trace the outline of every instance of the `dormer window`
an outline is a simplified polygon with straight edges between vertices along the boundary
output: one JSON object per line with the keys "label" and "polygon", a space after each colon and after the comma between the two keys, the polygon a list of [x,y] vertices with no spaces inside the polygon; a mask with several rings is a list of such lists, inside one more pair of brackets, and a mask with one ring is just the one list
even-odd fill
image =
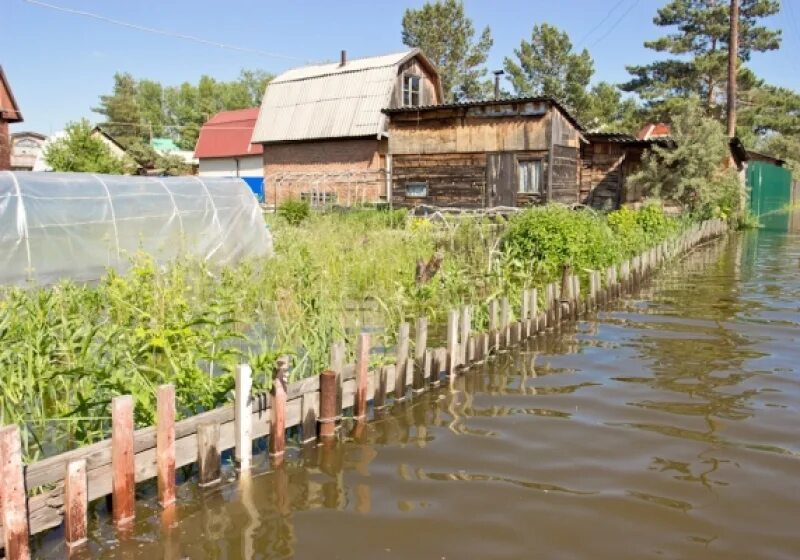
{"label": "dormer window", "polygon": [[417,107],[421,105],[421,77],[413,74],[406,74],[403,78],[403,106],[412,106]]}

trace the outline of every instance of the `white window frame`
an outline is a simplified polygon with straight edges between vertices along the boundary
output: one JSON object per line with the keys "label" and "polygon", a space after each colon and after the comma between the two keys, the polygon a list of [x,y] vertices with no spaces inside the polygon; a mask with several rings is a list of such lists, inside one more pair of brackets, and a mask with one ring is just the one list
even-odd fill
{"label": "white window frame", "polygon": [[[402,86],[402,105],[408,107],[418,107],[422,105],[422,85],[423,77],[417,74],[409,73],[403,75]],[[413,95],[416,94],[416,103],[414,103]],[[416,79],[416,92],[413,87],[413,86]]]}
{"label": "white window frame", "polygon": [[[427,181],[412,181],[405,183],[405,196],[408,198],[427,198],[429,190]],[[414,188],[424,188],[424,191],[420,194],[410,194],[409,189],[410,187]]]}
{"label": "white window frame", "polygon": [[[533,158],[529,159],[517,159],[517,192],[521,194],[528,194],[541,195],[543,191],[542,187],[543,175],[543,159]],[[531,186],[529,186],[529,181],[525,180],[523,174],[532,167],[538,168],[538,181],[536,181],[535,189]]]}

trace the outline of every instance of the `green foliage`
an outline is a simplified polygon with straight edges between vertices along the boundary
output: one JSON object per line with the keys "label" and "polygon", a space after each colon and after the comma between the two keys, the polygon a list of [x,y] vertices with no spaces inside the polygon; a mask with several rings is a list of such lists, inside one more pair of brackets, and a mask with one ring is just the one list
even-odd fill
{"label": "green foliage", "polygon": [[65,136],[54,141],[48,146],[44,155],[45,161],[55,171],[106,173],[111,174],[123,174],[127,163],[116,157],[105,143],[98,137],[92,135],[93,130],[88,121],[84,119],[78,122],[69,123],[65,130]]}
{"label": "green foliage", "polygon": [[295,200],[288,200],[281,203],[278,207],[277,212],[279,216],[286,220],[286,222],[292,225],[298,225],[309,218],[311,211],[310,206],[307,201]]}
{"label": "green foliage", "polygon": [[505,70],[509,75],[515,94],[523,96],[536,95],[552,96],[564,102],[579,114],[586,110],[589,104],[587,89],[594,71],[594,65],[588,50],[584,49],[580,52],[574,52],[568,34],[549,24],[544,23],[533,27],[530,41],[522,40],[519,48],[514,50],[516,60],[506,56],[504,63]]}
{"label": "green foliage", "polygon": [[504,234],[502,244],[504,266],[508,267],[517,275],[530,277],[536,282],[542,282],[557,276],[563,264],[571,264],[574,270],[605,268],[610,265],[620,253],[618,241],[603,217],[590,211],[574,211],[562,206],[549,206],[525,211],[512,217]]}
{"label": "green foliage", "polygon": [[[426,314],[432,325],[444,321],[447,309],[474,301],[476,329],[487,324],[486,301],[504,294],[518,302],[522,288],[557,278],[562,262],[571,262],[576,269],[605,266],[625,256],[617,235],[602,215],[553,207],[526,211],[513,218],[504,235],[499,225],[478,219],[436,223],[409,218],[404,211],[358,209],[353,212],[316,214],[296,226],[281,218],[273,222],[275,257],[219,270],[185,259],[162,268],[144,254],[136,256],[127,275],[110,272],[99,283],[90,286],[64,282],[50,288],[0,289],[0,422],[23,425],[28,460],[108,436],[110,400],[118,394],[133,394],[138,427],[154,423],[157,385],[175,383],[179,416],[186,417],[229,401],[235,365],[246,360],[253,369],[256,389],[269,388],[271,372],[279,355],[292,357],[291,380],[314,374],[327,366],[332,342],[342,338],[353,351],[357,332],[366,327],[377,329],[372,343],[391,357],[398,324]],[[427,283],[416,283],[415,264],[438,253],[443,259],[440,271]],[[643,224],[655,223],[657,217],[641,218]]]}
{"label": "green foliage", "polygon": [[137,143],[147,145],[151,136],[169,136],[184,150],[194,149],[201,125],[219,111],[247,108],[259,105],[267,84],[273,76],[263,71],[242,70],[237,80],[222,82],[205,75],[201,77],[196,85],[186,82],[177,86],[164,86],[158,82],[145,79],[137,80],[129,73],[115,73],[112,93],[100,96],[100,104],[91,110],[105,116],[104,130],[127,148]]}
{"label": "green foliage", "polygon": [[[644,46],[659,53],[668,53],[677,57],[659,60],[647,65],[628,66],[627,70],[634,77],[621,87],[625,90],[636,93],[652,106],[656,106],[674,97],[696,96],[703,100],[703,108],[712,113],[721,105],[727,78],[727,59],[730,17],[728,2],[710,2],[706,0],[671,0],[659,9],[653,21],[657,26],[671,28],[676,31],[652,41],[646,41]],[[752,52],[761,52],[778,49],[780,45],[780,31],[771,30],[759,24],[760,20],[778,13],[781,4],[776,0],[741,0],[739,27],[739,59],[748,62]]]}
{"label": "green foliage", "polygon": [[475,41],[475,30],[471,19],[465,15],[463,2],[459,0],[437,0],[433,2],[427,2],[419,9],[410,8],[405,11],[402,22],[402,41],[407,46],[420,48],[438,69],[446,102],[462,99],[474,99],[483,97],[486,92],[486,86],[481,82],[486,73],[484,65],[493,42],[490,30],[488,26],[482,31],[479,38]]}
{"label": "green foliage", "polygon": [[668,147],[655,146],[643,155],[641,170],[628,178],[628,184],[632,187],[641,189],[647,196],[664,198],[678,202],[693,214],[700,217],[718,216],[727,218],[736,217],[740,214],[743,188],[734,170],[725,167],[729,154],[728,139],[720,123],[704,115],[698,103],[689,103],[672,121],[672,135],[676,145]]}
{"label": "green foliage", "polygon": [[656,202],[649,202],[638,211],[625,207],[610,213],[608,217],[608,223],[619,243],[622,253],[626,257],[631,257],[658,243],[677,232],[680,224],[677,220],[668,218],[664,212],[662,206]]}

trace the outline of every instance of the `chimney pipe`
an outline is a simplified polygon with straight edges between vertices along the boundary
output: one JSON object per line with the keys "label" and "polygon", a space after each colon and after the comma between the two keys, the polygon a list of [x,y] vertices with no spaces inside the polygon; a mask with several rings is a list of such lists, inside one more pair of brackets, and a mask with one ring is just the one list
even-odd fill
{"label": "chimney pipe", "polygon": [[341,57],[340,66],[345,66],[347,62],[347,51],[345,50],[341,50]]}
{"label": "chimney pipe", "polygon": [[503,70],[497,70],[493,72],[495,77],[494,88],[494,99],[499,100],[501,96],[500,87],[500,77],[505,74]]}

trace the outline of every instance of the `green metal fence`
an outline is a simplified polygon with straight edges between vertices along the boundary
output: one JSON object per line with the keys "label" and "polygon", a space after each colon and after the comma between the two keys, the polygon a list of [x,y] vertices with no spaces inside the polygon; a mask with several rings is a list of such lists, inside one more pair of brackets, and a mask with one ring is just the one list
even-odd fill
{"label": "green metal fence", "polygon": [[764,162],[754,161],[747,165],[747,185],[750,190],[750,213],[758,218],[764,228],[787,231],[789,223],[789,212],[781,212],[792,202],[792,178],[791,173],[788,169]]}

